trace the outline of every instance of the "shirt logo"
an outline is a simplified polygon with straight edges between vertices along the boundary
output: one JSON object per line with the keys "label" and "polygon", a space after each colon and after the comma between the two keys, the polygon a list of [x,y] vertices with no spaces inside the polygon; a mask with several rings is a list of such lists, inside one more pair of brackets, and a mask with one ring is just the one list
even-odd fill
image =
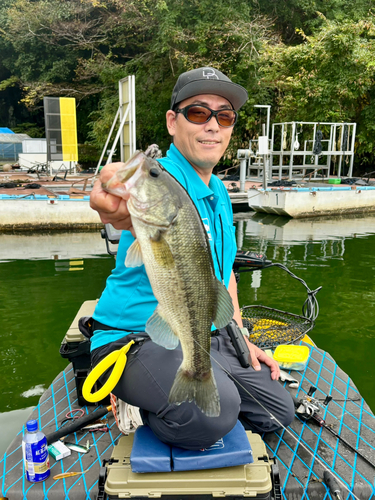
{"label": "shirt logo", "polygon": [[218,75],[216,75],[215,70],[212,69],[207,71],[203,70],[203,77],[209,79],[215,79],[215,77],[218,81],[219,79]]}
{"label": "shirt logo", "polygon": [[208,236],[208,238],[211,242],[212,240],[212,238],[210,230],[209,222],[208,218],[203,218],[202,221],[203,223]]}

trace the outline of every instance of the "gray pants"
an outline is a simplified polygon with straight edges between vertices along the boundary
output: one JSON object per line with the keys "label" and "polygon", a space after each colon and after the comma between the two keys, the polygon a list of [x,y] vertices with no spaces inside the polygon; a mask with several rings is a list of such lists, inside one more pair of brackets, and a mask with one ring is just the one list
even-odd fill
{"label": "gray pants", "polygon": [[[168,404],[168,397],[176,372],[182,361],[182,353],[180,345],[174,350],[168,350],[147,339],[142,345],[133,345],[127,355],[128,359],[124,372],[113,392],[117,397],[130,404],[141,408],[143,422],[149,426],[160,440],[166,443],[188,449],[199,449],[209,447],[231,430],[239,418],[246,429],[259,433],[275,431],[281,427],[280,423],[285,426],[289,425],[294,417],[294,405],[291,397],[279,382],[271,379],[269,368],[262,363],[260,371],[255,371],[252,367],[244,368],[239,363],[227,332],[224,328],[211,341],[212,364],[220,398],[221,414],[217,417],[208,417],[200,411],[194,403],[185,402],[180,405]],[[95,365],[109,353],[120,348],[136,336],[132,334],[112,343],[92,351],[92,364]],[[104,375],[102,382],[108,378]]]}

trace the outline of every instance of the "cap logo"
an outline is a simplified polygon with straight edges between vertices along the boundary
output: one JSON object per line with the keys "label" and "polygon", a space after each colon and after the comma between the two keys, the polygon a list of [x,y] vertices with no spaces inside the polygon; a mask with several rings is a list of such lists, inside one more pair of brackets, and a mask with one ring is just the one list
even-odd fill
{"label": "cap logo", "polygon": [[213,69],[208,71],[203,70],[203,77],[209,79],[215,79],[219,80],[218,74],[217,76],[215,72]]}

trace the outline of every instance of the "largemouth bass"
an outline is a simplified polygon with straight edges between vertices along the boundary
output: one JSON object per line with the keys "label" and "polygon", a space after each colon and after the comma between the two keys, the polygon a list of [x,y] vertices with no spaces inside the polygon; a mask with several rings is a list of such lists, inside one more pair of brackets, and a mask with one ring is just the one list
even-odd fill
{"label": "largemouth bass", "polygon": [[176,179],[157,162],[138,151],[103,187],[106,191],[128,199],[127,204],[137,238],[128,249],[125,264],[128,268],[144,265],[154,294],[158,302],[157,308],[146,324],[146,331],[154,342],[168,349],[175,349],[180,341],[183,354],[183,361],[177,373],[169,395],[169,403],[180,404],[185,401],[194,402],[207,416],[214,417],[220,415],[220,400],[210,360],[211,328],[213,322],[216,328],[224,328],[233,317],[234,310],[231,298],[226,288],[216,277],[208,237],[199,213],[187,192]]}

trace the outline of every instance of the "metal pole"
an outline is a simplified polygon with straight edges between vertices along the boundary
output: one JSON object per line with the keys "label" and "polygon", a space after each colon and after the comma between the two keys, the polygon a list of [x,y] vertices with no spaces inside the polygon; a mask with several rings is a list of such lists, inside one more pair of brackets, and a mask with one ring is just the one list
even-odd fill
{"label": "metal pole", "polygon": [[354,123],[353,126],[352,140],[351,149],[351,155],[350,166],[349,177],[352,177],[353,170],[354,156],[355,141],[356,127],[356,123]]}
{"label": "metal pole", "polygon": [[110,163],[112,161],[112,157],[119,138],[121,134],[128,115],[129,113],[130,104],[128,104],[126,111],[123,117],[118,130],[113,144],[109,155],[107,160],[106,164]]}
{"label": "metal pole", "polygon": [[[268,175],[267,162],[267,155],[265,154],[263,154],[263,187],[265,191],[267,188],[267,179]],[[265,134],[265,124],[262,124],[262,129],[263,137]],[[267,147],[268,145],[268,135],[267,137]]]}
{"label": "metal pole", "polygon": [[344,126],[345,125],[341,124],[341,133],[340,150],[339,164],[338,171],[338,176],[340,179],[341,175],[342,159],[342,154],[343,140],[344,130]]}
{"label": "metal pole", "polygon": [[133,147],[131,153],[132,154],[134,154],[136,150],[136,118],[135,97],[135,75],[132,75],[131,79],[132,93],[132,124],[133,132],[132,136],[133,142]]}
{"label": "metal pole", "polygon": [[245,192],[246,171],[247,169],[247,160],[248,159],[244,158],[240,160],[240,192]]}
{"label": "metal pole", "polygon": [[271,141],[269,158],[270,168],[269,167],[270,173],[270,178],[272,178],[273,174],[273,158],[274,140],[274,123],[272,126],[272,130]]}
{"label": "metal pole", "polygon": [[97,165],[95,173],[96,176],[98,172],[102,161],[109,142],[116,123],[120,112],[120,108],[118,108],[116,115],[113,122],[108,136],[100,158]]}
{"label": "metal pole", "polygon": [[292,179],[293,177],[293,172],[294,152],[295,132],[296,126],[295,122],[292,122],[292,132],[291,143],[290,152],[289,171],[289,179]]}

